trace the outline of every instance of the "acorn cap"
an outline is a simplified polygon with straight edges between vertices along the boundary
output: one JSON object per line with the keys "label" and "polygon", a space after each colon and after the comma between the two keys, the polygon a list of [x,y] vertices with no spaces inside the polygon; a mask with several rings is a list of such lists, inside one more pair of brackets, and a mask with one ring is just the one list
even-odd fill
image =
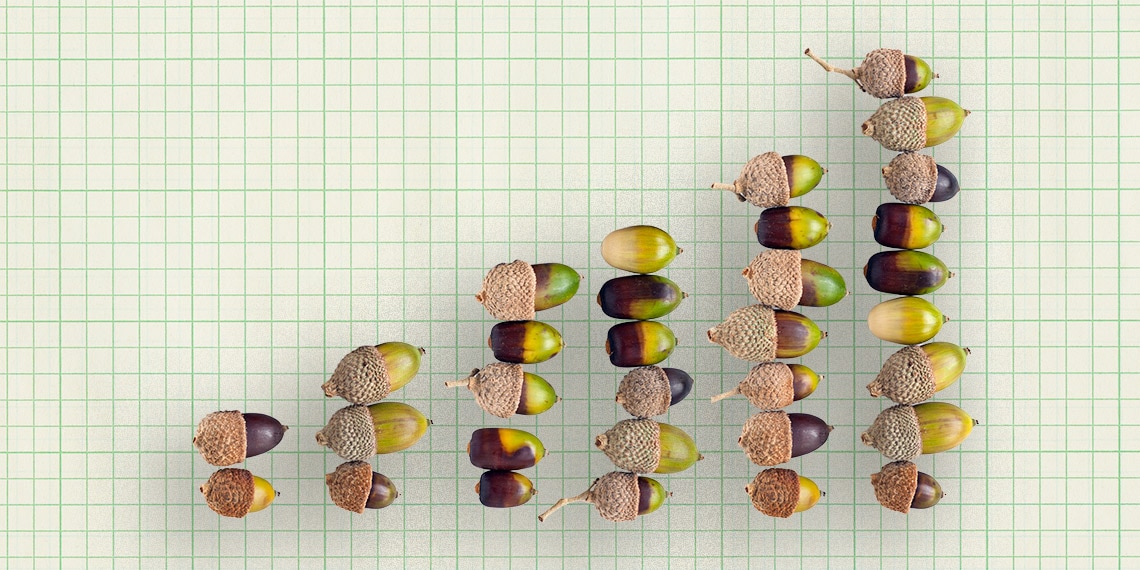
{"label": "acorn cap", "polygon": [[780,411],[764,411],[751,416],[744,424],[738,443],[753,462],[761,466],[771,466],[787,462],[791,459],[792,441],[791,421],[787,413]]}
{"label": "acorn cap", "polygon": [[780,468],[771,468],[758,473],[751,484],[747,485],[745,489],[750,496],[754,507],[761,512],[769,516],[785,518],[790,517],[794,512],[799,500],[799,492],[800,488],[798,474],[792,470]]}
{"label": "acorn cap", "polygon": [[207,482],[200,487],[209,507],[220,515],[237,518],[241,518],[248,514],[254,498],[254,484],[252,472],[244,469],[226,468],[217,471],[211,475]]}
{"label": "acorn cap", "polygon": [[742,169],[741,173],[734,183],[734,192],[742,200],[763,208],[788,205],[791,192],[788,179],[787,168],[781,155],[775,152],[767,152],[752,158]]}
{"label": "acorn cap", "polygon": [[637,516],[640,497],[637,474],[627,472],[615,471],[606,474],[597,480],[588,492],[590,496],[587,500],[594,504],[600,516],[606,520],[613,522],[622,522],[634,520]]}
{"label": "acorn cap", "polygon": [[764,362],[773,360],[776,354],[777,340],[777,332],[775,314],[771,308],[761,305],[751,305],[733,311],[724,322],[708,330],[709,341],[722,345],[732,355],[743,360],[755,362]]}
{"label": "acorn cap", "polygon": [[482,304],[493,317],[502,321],[533,320],[535,316],[536,276],[531,265],[524,261],[516,260],[509,264],[501,263],[492,268],[484,278],[482,290],[476,296],[476,300]]}
{"label": "acorn cap", "polygon": [[487,412],[498,417],[507,418],[515,414],[518,409],[524,382],[524,372],[521,364],[499,363],[492,363],[487,365],[482,369],[474,369],[468,380],[468,388],[473,392],[476,402]]}
{"label": "acorn cap", "polygon": [[932,156],[914,153],[903,153],[898,155],[886,166],[881,169],[887,187],[891,194],[901,202],[913,204],[921,204],[929,201],[933,196],[937,186],[938,174],[936,163]]}
{"label": "acorn cap", "polygon": [[918,467],[909,461],[896,461],[883,466],[880,472],[871,475],[871,481],[875,491],[876,498],[886,508],[903,513],[908,513],[915,495],[918,481]]}
{"label": "acorn cap", "polygon": [[790,310],[798,304],[803,292],[803,287],[801,270],[802,258],[799,250],[785,250],[767,249],[758,254],[742,272],[754,297],[762,304],[781,309]]}
{"label": "acorn cap", "polygon": [[381,353],[375,346],[361,346],[344,356],[339,363],[328,381],[321,386],[327,397],[340,396],[351,403],[360,404],[375,402],[383,399],[389,395],[391,387],[387,366]]}
{"label": "acorn cap", "polygon": [[746,397],[752,405],[763,410],[776,410],[789,406],[794,400],[794,376],[790,367],[781,362],[760,363],[751,369],[745,379],[739,384],[739,392]]}
{"label": "acorn cap", "polygon": [[916,404],[931,398],[936,391],[935,376],[930,358],[919,346],[906,346],[889,357],[876,377],[867,387],[872,397],[884,396],[900,404]]}
{"label": "acorn cap", "polygon": [[364,512],[371,489],[373,472],[371,465],[363,461],[351,461],[339,465],[333,473],[326,474],[325,480],[328,487],[330,496],[334,504],[346,510],[358,513]]}
{"label": "acorn cap", "polygon": [[350,405],[335,412],[326,426],[316,433],[316,440],[318,444],[328,447],[341,457],[347,460],[365,460],[375,454],[376,448],[375,428],[371,414],[367,406],[359,405]]}
{"label": "acorn cap", "polygon": [[911,460],[922,454],[922,441],[919,420],[914,408],[908,405],[897,405],[886,409],[881,412],[867,431],[860,436],[863,443],[877,449],[885,456],[893,460]]}
{"label": "acorn cap", "polygon": [[624,376],[620,383],[615,401],[623,406],[631,415],[642,418],[663,414],[668,410],[671,400],[671,391],[668,376],[662,368],[655,366],[647,366],[633,369]]}
{"label": "acorn cap", "polygon": [[927,115],[924,102],[918,97],[904,97],[885,102],[862,126],[863,134],[871,137],[887,149],[899,151],[914,151],[923,148],[926,142]]}
{"label": "acorn cap", "polygon": [[900,49],[879,48],[868,53],[860,66],[854,70],[858,83],[869,94],[877,98],[887,98],[900,97],[905,93],[906,81],[906,69],[905,56]]}
{"label": "acorn cap", "polygon": [[595,442],[596,446],[605,453],[618,468],[637,473],[653,473],[660,463],[660,429],[656,421],[649,419],[630,419],[621,421],[604,433],[597,436]]}
{"label": "acorn cap", "polygon": [[212,465],[219,466],[227,466],[242,462],[246,458],[247,446],[247,435],[244,417],[241,412],[236,410],[214,412],[206,416],[199,422],[193,443],[206,461]]}

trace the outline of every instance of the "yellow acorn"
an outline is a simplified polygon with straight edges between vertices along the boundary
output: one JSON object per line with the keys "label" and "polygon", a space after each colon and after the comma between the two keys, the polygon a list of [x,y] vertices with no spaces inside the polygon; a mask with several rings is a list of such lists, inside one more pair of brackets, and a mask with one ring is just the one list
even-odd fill
{"label": "yellow acorn", "polygon": [[753,482],[745,487],[745,491],[750,497],[755,508],[768,516],[786,518],[797,512],[801,512],[811,508],[825,495],[813,480],[798,475],[794,470],[779,468],[771,468],[758,473]]}

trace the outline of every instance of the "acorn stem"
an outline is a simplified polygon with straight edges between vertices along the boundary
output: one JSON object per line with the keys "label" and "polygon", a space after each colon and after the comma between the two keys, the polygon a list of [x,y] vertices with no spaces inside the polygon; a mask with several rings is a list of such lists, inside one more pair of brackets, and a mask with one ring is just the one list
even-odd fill
{"label": "acorn stem", "polygon": [[458,387],[469,387],[473,379],[469,378],[461,380],[451,381],[445,382],[445,387],[453,388]]}
{"label": "acorn stem", "polygon": [[715,403],[719,401],[735,395],[740,394],[739,386],[738,386],[729,391],[712,397],[710,402]]}
{"label": "acorn stem", "polygon": [[850,70],[836,67],[828,63],[817,56],[809,48],[803,53],[819,64],[828,72],[836,72],[846,76],[858,82],[858,78],[852,69]]}
{"label": "acorn stem", "polygon": [[558,501],[551,507],[543,513],[538,516],[539,522],[544,522],[549,515],[555,511],[571,503],[578,502],[591,502],[591,490],[588,490],[576,496],[568,498],[563,498]]}
{"label": "acorn stem", "polygon": [[734,193],[736,190],[736,186],[733,184],[717,183],[713,183],[711,186],[712,189],[733,191]]}

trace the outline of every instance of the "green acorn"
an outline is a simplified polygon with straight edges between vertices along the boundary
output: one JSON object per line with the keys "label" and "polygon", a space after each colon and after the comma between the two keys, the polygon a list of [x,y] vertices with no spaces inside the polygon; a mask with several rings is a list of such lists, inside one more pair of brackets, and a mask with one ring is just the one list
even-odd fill
{"label": "green acorn", "polygon": [[962,443],[977,424],[964,410],[946,402],[926,402],[915,406],[897,405],[883,410],[867,431],[860,436],[863,443],[873,447],[892,460],[912,460],[920,455],[937,453],[951,449]]}
{"label": "green acorn", "polygon": [[933,157],[916,153],[903,153],[898,155],[886,166],[881,169],[888,189],[893,196],[904,203],[919,204],[927,202],[940,202],[948,200],[956,195],[960,189],[958,181],[954,174],[944,167],[935,163]]}
{"label": "green acorn", "polygon": [[469,377],[463,380],[445,382],[445,387],[466,387],[473,393],[477,403],[487,412],[502,418],[508,418],[515,414],[528,415],[536,415],[548,410],[560,400],[549,383],[540,376],[524,371],[520,364],[500,363],[491,363],[480,369],[474,369]]}
{"label": "green acorn", "polygon": [[755,365],[735,389],[710,398],[713,403],[735,395],[744,395],[752,405],[763,410],[777,410],[788,406],[794,401],[802,400],[816,390],[820,378],[812,369],[799,364],[785,364],[781,362],[768,362]]}
{"label": "green acorn", "polygon": [[560,263],[551,263],[532,265],[520,260],[509,263],[500,263],[490,270],[484,279],[483,288],[475,297],[493,317],[504,321],[533,320],[536,312],[560,305],[571,299],[578,289],[582,277],[573,269]]}
{"label": "green acorn", "polygon": [[351,403],[364,404],[375,402],[385,398],[391,393],[405,386],[417,373],[421,364],[421,355],[426,354],[425,350],[402,342],[389,342],[374,346],[363,346],[354,350],[342,358],[330,378],[322,387],[327,397],[340,396]]}
{"label": "green acorn", "polygon": [[849,294],[842,276],[839,272],[824,264],[804,259],[798,250],[767,249],[758,254],[742,272],[751,292],[760,304],[779,309],[789,310],[798,305],[817,307],[829,306],[838,302]]}
{"label": "green acorn", "polygon": [[619,319],[647,320],[660,318],[672,312],[687,296],[676,283],[662,276],[656,275],[634,275],[615,278],[608,281],[603,285],[597,297],[597,302],[607,316]]}
{"label": "green acorn", "polygon": [[733,311],[722,323],[708,330],[708,337],[711,342],[722,345],[728,352],[739,359],[755,362],[764,362],[779,358],[792,358],[805,355],[816,347],[827,334],[821,331],[815,323],[805,316],[796,312],[775,310],[763,305],[755,304]]}
{"label": "green acorn", "polygon": [[510,363],[531,364],[543,362],[558,354],[565,345],[560,333],[553,327],[540,321],[505,321],[493,326],[487,343],[498,361]]}
{"label": "green acorn", "polygon": [[507,428],[482,428],[473,431],[467,447],[469,459],[474,466],[485,469],[502,470],[516,470],[535,466],[546,454],[545,447],[537,436],[522,430]]}
{"label": "green acorn", "polygon": [[947,98],[927,96],[929,97],[904,97],[885,102],[862,126],[863,134],[871,137],[889,150],[902,151],[915,151],[925,147],[931,147],[942,143],[953,137],[959,130],[965,117],[971,113]]}
{"label": "green acorn", "polygon": [[778,468],[769,468],[757,474],[753,482],[745,487],[745,491],[750,497],[755,508],[768,516],[786,518],[797,512],[808,510],[818,502],[821,497],[825,495],[814,481],[799,475],[793,470]]}
{"label": "green acorn", "polygon": [[918,471],[917,466],[909,461],[896,461],[883,466],[880,472],[870,476],[877,500],[886,508],[906,514],[911,508],[924,509],[934,506],[944,495],[940,484],[931,476]]}
{"label": "green acorn", "polygon": [[781,157],[777,152],[768,152],[752,158],[743,168],[740,175],[733,184],[714,183],[711,188],[732,191],[741,202],[746,201],[754,205],[764,208],[787,205],[790,198],[802,196],[816,187],[826,171],[814,160],[804,155],[789,155]]}
{"label": "green acorn", "polygon": [[329,448],[346,460],[366,460],[373,455],[397,452],[411,447],[423,436],[431,422],[412,406],[399,402],[380,402],[369,406],[351,405],[335,412],[326,426],[316,433],[316,440],[318,444]]}
{"label": "green acorn", "polygon": [[595,439],[595,445],[606,454],[618,468],[637,473],[673,473],[685,470],[704,457],[697,451],[696,444],[688,434],[676,427],[649,419],[640,418],[621,421]]}
{"label": "green acorn", "polygon": [[519,506],[528,502],[537,492],[530,480],[522,474],[511,471],[497,470],[484,471],[474,490],[479,496],[480,503],[487,507],[494,508],[509,508]]}
{"label": "green acorn", "polygon": [[576,496],[561,499],[537,518],[542,522],[552,513],[570,503],[583,502],[594,504],[600,516],[607,521],[616,522],[624,522],[633,520],[637,517],[651,513],[658,509],[670,495],[659,482],[653,479],[622,471],[613,471],[596,480],[587,491]]}
{"label": "green acorn", "polygon": [[605,350],[614,366],[625,367],[646,366],[656,364],[666,359],[673,352],[677,341],[673,332],[665,325],[656,321],[631,321],[612,326],[608,331]]}
{"label": "green acorn", "polygon": [[885,301],[872,308],[868,315],[868,326],[872,333],[882,340],[899,344],[912,345],[923,343],[937,335],[943,324],[950,320],[935,305],[920,297],[906,296]]}
{"label": "green acorn", "polygon": [[897,203],[884,203],[878,207],[872,221],[872,229],[875,240],[883,246],[904,249],[922,249],[937,241],[945,229],[938,216],[932,211],[922,206]]}
{"label": "green acorn", "polygon": [[858,67],[849,70],[833,66],[816,56],[809,48],[804,53],[822,66],[826,71],[839,73],[853,79],[863,91],[877,98],[895,98],[920,91],[926,87],[932,79],[938,77],[924,60],[914,56],[904,54],[901,50],[884,48],[875,49],[867,54],[863,62]]}
{"label": "green acorn", "polygon": [[793,249],[797,250],[809,248],[823,241],[829,232],[831,224],[821,213],[809,208],[798,206],[785,206],[765,209],[753,228],[759,242],[766,247],[774,249]]}
{"label": "green acorn", "polygon": [[369,463],[362,461],[350,461],[338,466],[333,473],[326,474],[326,483],[333,503],[346,510],[358,513],[364,513],[365,509],[380,509],[391,505],[399,495],[393,482],[387,476],[373,471]]}
{"label": "green acorn", "polygon": [[953,274],[940,259],[930,254],[912,250],[878,252],[873,255],[862,270],[869,285],[874,289],[884,293],[904,295],[920,295],[932,293],[942,287]]}
{"label": "green acorn", "polygon": [[901,349],[887,359],[877,377],[867,387],[872,397],[885,396],[899,404],[915,404],[929,399],[937,392],[942,390],[956,382],[964,370],[969,349],[947,342],[934,342],[919,346],[908,346]]}
{"label": "green acorn", "polygon": [[636,273],[648,274],[661,270],[683,251],[668,233],[654,226],[638,225],[616,230],[607,235],[602,242],[602,256],[607,263],[615,268]]}

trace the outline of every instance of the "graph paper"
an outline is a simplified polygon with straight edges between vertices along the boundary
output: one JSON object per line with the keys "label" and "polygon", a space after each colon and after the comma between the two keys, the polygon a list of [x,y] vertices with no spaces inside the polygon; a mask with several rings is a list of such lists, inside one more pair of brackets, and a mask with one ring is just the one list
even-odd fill
{"label": "graph paper", "polygon": [[[500,3],[93,2],[44,3],[14,0],[3,7],[3,225],[3,460],[1,565],[8,568],[515,568],[1124,567],[1140,565],[1140,425],[1133,410],[1140,401],[1140,200],[1138,196],[1140,9],[1134,2],[788,3]],[[876,250],[869,223],[877,204],[890,200],[879,171],[893,156],[858,131],[879,103],[802,55],[808,47],[836,64],[854,66],[872,49],[892,46],[926,59],[940,76],[922,94],[949,97],[972,111],[957,137],[929,152],[961,180],[960,196],[932,206],[947,228],[931,251],[956,274],[931,300],[952,319],[936,338],[972,348],[965,375],[936,399],[957,404],[982,423],[958,449],[916,460],[948,493],[937,507],[903,516],[878,505],[868,478],[887,461],[858,438],[885,404],[864,389],[896,347],[873,338],[864,318],[884,296],[867,287],[860,269]],[[804,254],[841,271],[853,295],[830,308],[802,310],[830,334],[800,361],[825,376],[817,393],[788,409],[818,415],[836,428],[823,448],[787,464],[827,492],[817,507],[781,520],[754,510],[743,488],[758,471],[735,443],[750,407],[742,397],[712,405],[707,399],[736,385],[750,367],[707,341],[706,330],[751,299],[740,271],[761,248],[750,230],[760,211],[709,185],[733,180],[748,158],[766,151],[812,156],[828,169],[821,186],[795,203],[817,209],[833,223],[827,240]],[[592,299],[614,271],[600,257],[601,238],[618,227],[643,223],[665,228],[685,250],[663,273],[691,295],[665,321],[679,343],[666,363],[695,377],[693,394],[660,419],[691,433],[705,459],[684,472],[658,477],[672,495],[658,512],[621,525],[605,521],[588,505],[570,505],[540,524],[535,515],[613,468],[592,439],[626,415],[613,401],[623,371],[610,366],[602,345],[611,324]],[[434,422],[417,446],[371,460],[400,490],[395,505],[359,515],[332,506],[322,477],[341,461],[313,438],[342,401],[323,397],[320,387],[340,358],[357,346],[400,339],[427,349],[420,375],[391,398],[417,407]],[[494,322],[473,299],[488,267],[515,259],[569,264],[585,277],[576,298],[539,316],[562,332],[567,347],[551,361],[527,368],[549,380],[563,400],[545,415],[500,420],[482,412],[467,393],[442,386],[493,360],[485,340]],[[270,414],[291,427],[279,447],[242,464],[281,492],[269,509],[238,519],[220,518],[197,491],[213,471],[190,445],[196,423],[207,413],[229,409]],[[514,509],[483,509],[473,489],[480,476],[463,451],[472,430],[493,425],[532,430],[552,453],[525,473],[539,490],[534,501]]]}

